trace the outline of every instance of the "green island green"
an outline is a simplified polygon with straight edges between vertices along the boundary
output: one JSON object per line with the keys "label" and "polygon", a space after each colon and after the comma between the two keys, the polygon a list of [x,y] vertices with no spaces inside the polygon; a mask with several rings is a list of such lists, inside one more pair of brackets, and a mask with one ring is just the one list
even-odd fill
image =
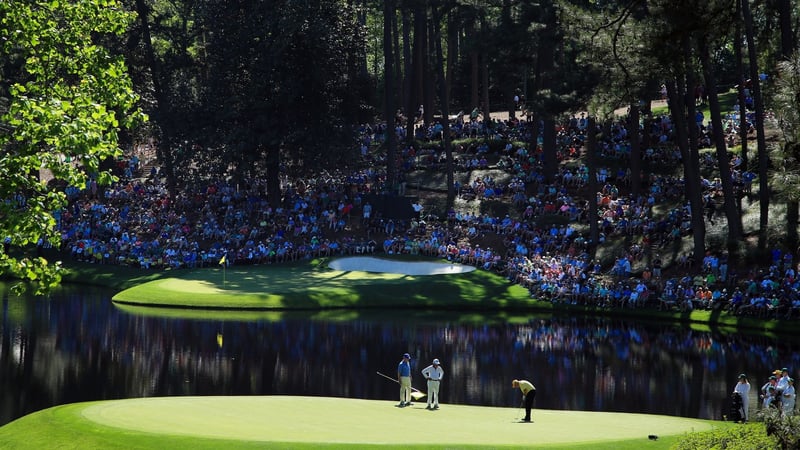
{"label": "green island green", "polygon": [[[188,448],[375,448],[447,448],[660,449],[673,448],[688,437],[704,433],[727,433],[764,426],[656,415],[575,411],[535,410],[533,424],[518,423],[520,409],[445,404],[441,411],[426,411],[422,405],[397,409],[388,401],[317,397],[247,396],[149,398],[118,400],[61,405],[33,413],[0,427],[0,448]],[[112,299],[120,308],[134,314],[178,317],[247,320],[279,320],[294,313],[311,314],[311,319],[350,320],[401,308],[414,313],[415,320],[425,320],[444,310],[460,310],[460,320],[467,322],[518,321],[527,317],[582,313],[626,316],[640,320],[674,321],[731,332],[743,326],[766,333],[783,333],[789,324],[759,321],[710,311],[670,312],[647,309],[615,310],[545,302],[530,297],[526,290],[493,273],[481,270],[459,274],[424,276],[333,270],[328,267],[329,259],[315,259],[283,265],[150,271],[120,267],[70,263],[63,280],[68,283],[88,283],[120,289]]]}

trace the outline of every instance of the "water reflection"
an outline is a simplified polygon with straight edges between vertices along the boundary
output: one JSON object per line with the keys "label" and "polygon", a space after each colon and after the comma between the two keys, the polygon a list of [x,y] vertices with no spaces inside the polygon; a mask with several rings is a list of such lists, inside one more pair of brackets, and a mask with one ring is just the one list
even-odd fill
{"label": "water reflection", "polygon": [[755,388],[777,367],[800,367],[798,355],[790,351],[795,340],[725,334],[657,325],[636,325],[617,320],[582,318],[517,318],[510,320],[464,323],[462,318],[435,313],[411,316],[406,312],[395,312],[391,317],[363,316],[350,312],[348,321],[313,318],[313,314],[264,315],[251,321],[218,313],[184,320],[163,312],[157,318],[119,310],[110,303],[111,292],[103,289],[67,286],[47,298],[19,298],[3,294],[0,351],[0,425],[35,410],[70,402],[131,397],[185,395],[311,395],[396,400],[397,386],[375,372],[393,374],[403,352],[411,352],[415,387],[425,390],[419,370],[438,357],[446,371],[441,393],[443,403],[518,407],[518,393],[509,387],[512,378],[527,378],[537,384],[537,408],[656,413],[701,418],[720,418],[738,373],[747,371]]}

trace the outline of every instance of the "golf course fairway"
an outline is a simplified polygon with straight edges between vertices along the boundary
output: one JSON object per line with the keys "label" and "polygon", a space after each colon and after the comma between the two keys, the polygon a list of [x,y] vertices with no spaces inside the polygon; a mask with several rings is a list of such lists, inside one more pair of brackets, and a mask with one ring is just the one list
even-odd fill
{"label": "golf course fairway", "polygon": [[728,423],[658,415],[549,410],[534,410],[532,423],[520,423],[522,409],[442,404],[440,410],[426,410],[424,401],[405,408],[396,407],[395,402],[341,398],[292,396],[212,396],[206,397],[158,397],[78,403],[54,407],[27,415],[0,428],[0,448],[127,448],[314,448],[325,446],[329,448],[379,447],[386,448],[510,448],[659,449],[666,448],[687,433],[732,425]]}

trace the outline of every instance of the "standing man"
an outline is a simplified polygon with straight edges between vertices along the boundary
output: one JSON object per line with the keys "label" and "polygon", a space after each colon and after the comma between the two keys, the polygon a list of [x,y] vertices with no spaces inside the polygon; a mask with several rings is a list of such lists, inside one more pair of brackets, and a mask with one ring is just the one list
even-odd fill
{"label": "standing man", "polygon": [[438,359],[433,359],[432,364],[428,366],[421,371],[427,380],[428,396],[427,405],[426,409],[439,409],[439,397],[440,383],[443,377],[443,370]]}
{"label": "standing man", "polygon": [[769,403],[766,399],[771,395],[769,391],[772,390],[774,393],[774,389],[777,382],[777,379],[775,375],[771,375],[768,380],[760,389],[760,399],[764,400],[763,404],[766,409]]}
{"label": "standing man", "polygon": [[775,374],[780,376],[778,379],[776,386],[776,389],[779,393],[784,391],[789,385],[789,380],[790,378],[788,372],[788,368],[785,367],[781,369],[780,374]]}
{"label": "standing man", "polygon": [[530,382],[526,380],[518,380],[514,379],[512,382],[512,387],[520,389],[522,393],[525,407],[525,417],[521,420],[524,422],[531,422],[531,412],[536,394],[536,389],[534,385]]}
{"label": "standing man", "polygon": [[397,406],[402,407],[411,405],[411,390],[412,383],[411,376],[410,357],[409,353],[404,353],[401,361],[398,366],[397,373],[398,381],[400,385],[400,402]]}
{"label": "standing man", "polygon": [[368,202],[363,206],[363,219],[362,224],[368,227],[371,216],[372,209],[372,205]]}
{"label": "standing man", "polygon": [[750,385],[748,380],[746,374],[743,373],[738,376],[738,381],[734,388],[733,393],[738,393],[740,396],[742,401],[741,412],[741,421],[745,423],[748,419]]}
{"label": "standing man", "polygon": [[793,378],[788,378],[788,383],[787,387],[783,390],[782,394],[782,411],[783,417],[788,417],[793,415],[794,411],[796,398],[796,394],[794,386],[794,382]]}

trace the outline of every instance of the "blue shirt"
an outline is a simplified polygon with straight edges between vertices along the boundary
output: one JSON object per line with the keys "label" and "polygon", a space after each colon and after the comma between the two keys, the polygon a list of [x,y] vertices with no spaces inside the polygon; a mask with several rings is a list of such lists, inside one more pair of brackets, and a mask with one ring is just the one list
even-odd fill
{"label": "blue shirt", "polygon": [[409,377],[411,372],[410,363],[404,360],[399,363],[398,368],[398,372],[399,376],[404,377]]}

